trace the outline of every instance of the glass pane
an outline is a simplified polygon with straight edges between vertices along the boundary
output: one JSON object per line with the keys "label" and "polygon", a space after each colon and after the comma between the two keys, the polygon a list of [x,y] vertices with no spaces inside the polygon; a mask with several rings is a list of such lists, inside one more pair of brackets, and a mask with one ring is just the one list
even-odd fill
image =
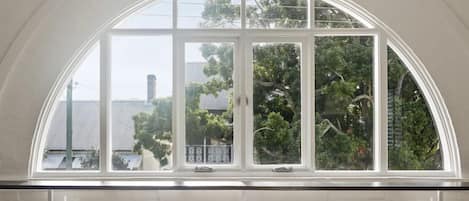
{"label": "glass pane", "polygon": [[168,35],[160,36],[118,36],[112,38],[112,73],[111,77],[112,109],[112,148],[113,152],[112,161],[113,170],[167,170],[172,168],[172,157],[171,153],[172,139],[172,37]]}
{"label": "glass pane", "polygon": [[321,0],[315,0],[315,26],[321,28],[368,28],[364,24],[352,16],[341,10]]}
{"label": "glass pane", "polygon": [[308,0],[246,0],[246,13],[247,17],[246,22],[248,28],[308,28]]}
{"label": "glass pane", "polygon": [[433,121],[432,115],[427,105],[425,98],[407,67],[399,57],[392,49],[388,47],[388,139],[389,169],[394,170],[442,170],[443,166],[439,135]]}
{"label": "glass pane", "polygon": [[301,136],[300,132],[301,108],[301,78],[300,74],[301,64],[301,43],[253,43],[253,74],[254,78],[253,83],[253,94],[254,134],[254,164],[301,164]]}
{"label": "glass pane", "polygon": [[134,29],[157,28],[172,28],[172,0],[159,0],[155,1],[149,5],[124,19],[113,28],[121,29]]}
{"label": "glass pane", "polygon": [[185,71],[186,107],[186,139],[185,152],[186,162],[190,164],[228,164],[232,163],[233,157],[233,75],[234,43],[186,43],[185,48]]}
{"label": "glass pane", "polygon": [[373,36],[341,36],[339,37],[316,37],[315,74],[315,107],[316,167],[321,170],[373,170],[373,50]]}
{"label": "glass pane", "polygon": [[97,44],[84,59],[73,76],[71,81],[67,85],[59,98],[48,129],[47,138],[43,157],[42,166],[42,170],[95,170],[99,169],[99,152],[100,114],[99,110],[100,100],[100,48]]}
{"label": "glass pane", "polygon": [[181,28],[240,28],[240,0],[178,0],[178,27]]}

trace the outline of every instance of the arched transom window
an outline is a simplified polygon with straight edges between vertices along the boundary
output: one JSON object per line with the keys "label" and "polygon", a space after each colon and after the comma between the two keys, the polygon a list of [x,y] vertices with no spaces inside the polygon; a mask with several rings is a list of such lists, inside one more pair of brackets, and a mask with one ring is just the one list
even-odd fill
{"label": "arched transom window", "polygon": [[242,177],[271,176],[383,176],[404,175],[450,176],[455,173],[445,144],[440,140],[442,132],[434,118],[430,104],[427,100],[424,86],[408,61],[400,57],[399,44],[394,44],[387,32],[349,4],[331,0],[157,0],[139,9],[110,28],[85,57],[70,77],[64,78],[62,92],[55,92],[55,106],[50,110],[42,141],[35,171],[38,175],[58,174],[104,176],[200,176],[238,176]]}

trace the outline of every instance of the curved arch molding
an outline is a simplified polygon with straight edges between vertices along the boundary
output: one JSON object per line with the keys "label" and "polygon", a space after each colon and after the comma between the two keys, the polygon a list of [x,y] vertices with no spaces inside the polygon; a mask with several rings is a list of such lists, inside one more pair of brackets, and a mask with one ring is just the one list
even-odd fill
{"label": "curved arch molding", "polygon": [[[0,179],[27,179],[30,175],[29,161],[36,153],[33,142],[37,142],[35,132],[41,129],[42,113],[49,107],[50,91],[55,91],[54,87],[58,86],[58,80],[70,71],[70,66],[74,65],[80,57],[114,19],[122,13],[145,1],[142,0],[46,0],[23,29],[0,65],[0,72],[6,72],[0,79]],[[418,55],[418,59],[407,59],[412,63],[425,65],[427,69],[419,72],[423,82],[432,84],[431,93],[432,100],[446,103],[447,110],[443,105],[434,116],[446,117],[443,130],[451,135],[456,135],[459,145],[450,148],[457,174],[462,172],[462,176],[469,176],[469,134],[465,134],[469,129],[465,118],[469,111],[467,88],[464,84],[469,71],[469,46],[458,32],[453,30],[453,26],[463,26],[440,0],[411,0],[378,1],[374,0],[346,0],[345,5],[359,5],[378,18],[399,35],[391,42],[406,44],[400,51],[407,53]],[[448,136],[449,143],[456,144],[456,139],[452,136]],[[459,166],[459,158],[463,159]],[[458,146],[461,152],[459,157]]]}

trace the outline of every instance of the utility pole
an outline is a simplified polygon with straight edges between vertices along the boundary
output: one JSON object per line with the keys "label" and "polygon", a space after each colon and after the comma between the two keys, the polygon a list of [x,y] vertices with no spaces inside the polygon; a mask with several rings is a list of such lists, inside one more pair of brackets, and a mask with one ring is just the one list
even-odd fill
{"label": "utility pole", "polygon": [[73,102],[73,95],[72,97],[73,89],[73,80],[71,80],[67,86],[66,103],[66,168],[67,170],[71,170],[73,161],[72,156],[72,141],[73,125],[72,116],[73,108],[72,110]]}

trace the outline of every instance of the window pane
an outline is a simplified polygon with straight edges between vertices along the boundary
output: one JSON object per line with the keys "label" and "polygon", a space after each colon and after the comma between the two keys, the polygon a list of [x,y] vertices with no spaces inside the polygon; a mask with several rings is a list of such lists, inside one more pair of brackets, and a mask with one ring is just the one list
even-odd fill
{"label": "window pane", "polygon": [[228,164],[232,163],[233,157],[233,57],[234,43],[186,43],[185,48],[185,66],[186,104],[186,139],[185,152],[186,162],[190,164]]}
{"label": "window pane", "polygon": [[183,28],[240,28],[240,0],[178,0],[178,27]]}
{"label": "window pane", "polygon": [[158,0],[137,12],[127,17],[113,28],[128,29],[134,29],[157,28],[172,28],[172,0]]}
{"label": "window pane", "polygon": [[399,57],[392,49],[388,47],[388,137],[389,169],[394,170],[439,170],[443,169],[442,157],[440,147],[440,139],[434,124],[431,112],[427,106],[425,98],[407,67]]}
{"label": "window pane", "polygon": [[113,170],[166,170],[171,169],[172,161],[171,153],[172,117],[172,41],[171,36],[120,36],[112,38],[112,73],[111,77],[112,109],[112,147],[113,153],[112,160]]}
{"label": "window pane", "polygon": [[368,28],[364,24],[352,16],[341,10],[321,0],[315,0],[315,26],[321,28]]}
{"label": "window pane", "polygon": [[315,111],[316,163],[317,170],[373,170],[373,70],[373,36],[341,36],[339,37],[316,37],[315,74]]}
{"label": "window pane", "polygon": [[253,69],[254,77],[253,84],[254,144],[254,164],[301,164],[301,136],[300,132],[301,108],[301,78],[300,74],[301,62],[301,43],[255,43],[253,46]]}
{"label": "window pane", "polygon": [[246,0],[247,27],[252,28],[308,28],[308,0]]}
{"label": "window pane", "polygon": [[[100,48],[97,44],[84,59],[73,76],[71,81],[67,85],[59,98],[48,129],[47,138],[42,165],[42,170],[95,170],[99,169],[99,144],[100,122],[99,118],[100,90]],[[67,144],[67,139],[71,139],[68,147]]]}

